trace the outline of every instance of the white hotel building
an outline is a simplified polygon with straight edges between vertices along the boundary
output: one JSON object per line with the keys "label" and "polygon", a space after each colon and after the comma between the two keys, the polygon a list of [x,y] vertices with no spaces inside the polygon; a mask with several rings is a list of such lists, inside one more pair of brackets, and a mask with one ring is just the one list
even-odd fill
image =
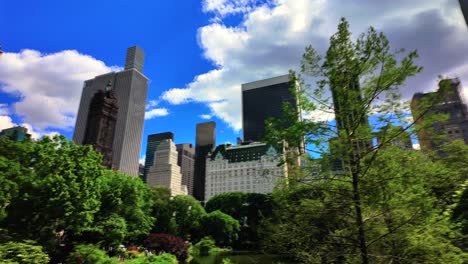
{"label": "white hotel building", "polygon": [[287,169],[286,165],[277,166],[281,162],[282,154],[270,145],[255,142],[247,145],[232,146],[228,144],[218,146],[207,158],[206,165],[205,196],[205,201],[218,194],[229,192],[266,193],[271,193],[278,181],[287,177]]}

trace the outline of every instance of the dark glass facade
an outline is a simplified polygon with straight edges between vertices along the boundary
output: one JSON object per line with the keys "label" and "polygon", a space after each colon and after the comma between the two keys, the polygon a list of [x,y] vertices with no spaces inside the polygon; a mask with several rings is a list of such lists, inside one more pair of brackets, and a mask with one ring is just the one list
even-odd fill
{"label": "dark glass facade", "polygon": [[205,195],[205,184],[206,160],[207,156],[214,148],[216,144],[216,126],[215,122],[207,122],[203,123],[197,124],[196,131],[196,142],[195,153],[196,157],[195,162],[194,185],[193,186],[193,195],[196,199],[200,201],[204,201]]}
{"label": "dark glass facade", "polygon": [[270,117],[277,118],[281,118],[283,113],[283,106],[287,101],[292,107],[297,107],[295,95],[290,91],[291,85],[289,81],[252,88],[247,88],[243,85],[242,97],[243,135],[243,141],[261,141],[265,131],[265,121]]}

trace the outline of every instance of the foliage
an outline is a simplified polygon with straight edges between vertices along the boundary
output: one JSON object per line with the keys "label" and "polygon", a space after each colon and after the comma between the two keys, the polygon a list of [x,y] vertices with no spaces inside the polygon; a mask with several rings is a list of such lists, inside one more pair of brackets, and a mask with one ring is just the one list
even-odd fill
{"label": "foliage", "polygon": [[43,264],[49,263],[49,257],[43,250],[43,248],[34,241],[30,240],[26,240],[22,242],[17,242],[11,241],[0,245],[0,258],[2,261],[2,263],[18,263],[27,264],[31,263],[38,264],[45,263]]}
{"label": "foliage", "polygon": [[151,215],[152,203],[150,191],[149,187],[140,179],[136,177],[131,177],[118,172],[108,171],[99,179],[101,198],[101,206],[97,216],[97,225],[102,227],[103,234],[109,245],[115,245],[120,243],[124,238],[128,241],[135,241],[149,234],[153,224],[154,220]]}
{"label": "foliage", "polygon": [[155,222],[152,229],[152,233],[165,233],[176,234],[177,232],[176,228],[175,221],[171,221],[173,212],[171,211],[170,204],[170,197],[171,199],[170,189],[164,186],[155,186],[151,188],[151,195],[153,202],[153,207],[152,214],[155,220]]}
{"label": "foliage", "polygon": [[106,252],[93,245],[77,245],[74,250],[67,259],[67,263],[72,264],[110,264],[117,263],[117,261],[107,256]]}
{"label": "foliage", "polygon": [[188,256],[188,249],[189,245],[181,238],[173,235],[167,234],[150,234],[143,242],[143,246],[149,250],[154,251],[158,254],[163,253],[169,253],[175,256],[181,262],[185,261]]}
{"label": "foliage", "polygon": [[239,222],[230,216],[218,210],[216,210],[206,215],[202,218],[202,222],[204,229],[204,233],[211,236],[220,246],[229,246],[238,239],[238,234],[240,230],[240,226]]}
{"label": "foliage", "polygon": [[192,255],[205,256],[209,255],[211,250],[215,249],[216,248],[215,241],[210,237],[205,237],[200,240],[200,241],[190,248],[191,250],[191,252],[190,252]]}
{"label": "foliage", "polygon": [[251,250],[259,240],[258,229],[258,225],[263,218],[271,215],[273,206],[270,195],[257,193],[228,192],[216,195],[207,202],[205,207],[207,212],[211,212],[218,210],[231,216],[235,219],[238,220],[241,225],[238,242],[234,244],[234,247],[239,248],[246,247]]}
{"label": "foliage", "polygon": [[201,231],[202,231],[201,220],[206,213],[200,202],[191,196],[185,195],[179,195],[172,198],[170,202],[170,208],[172,212],[172,215],[175,220],[176,228],[176,235],[180,236],[187,240],[197,241],[202,236]]}

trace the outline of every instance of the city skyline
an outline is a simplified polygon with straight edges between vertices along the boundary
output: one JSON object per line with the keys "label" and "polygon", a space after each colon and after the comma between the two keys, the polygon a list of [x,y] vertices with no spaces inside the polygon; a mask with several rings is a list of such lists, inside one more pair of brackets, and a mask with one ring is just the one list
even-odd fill
{"label": "city skyline", "polygon": [[[337,1],[246,1],[244,6],[232,1],[221,1],[217,4],[211,1],[158,3],[142,2],[134,7],[120,1],[111,7],[101,2],[93,8],[85,1],[79,5],[49,1],[31,3],[26,11],[15,2],[5,3],[0,11],[0,24],[9,25],[0,39],[4,53],[0,58],[0,128],[24,124],[34,137],[59,132],[71,140],[79,102],[83,81],[113,70],[118,71],[125,66],[121,59],[121,51],[130,46],[140,45],[146,52],[145,73],[150,78],[141,159],[146,148],[146,139],[149,134],[171,131],[177,135],[177,143],[195,143],[196,124],[210,120],[217,122],[217,144],[232,142],[241,135],[241,84],[285,74],[290,69],[297,69],[305,46],[311,44],[323,53],[328,38],[335,30],[340,16],[347,17],[355,37],[369,26],[374,26],[388,36],[393,48],[419,49],[420,59],[416,62],[425,67],[424,72],[410,80],[402,92],[407,101],[413,93],[437,90],[437,75],[442,74],[460,78],[465,94],[468,81],[468,33],[458,1],[400,1],[396,4],[385,3],[380,6],[369,1],[364,5],[357,6],[351,2],[339,5]],[[71,19],[78,14],[86,14],[87,20]],[[113,13],[115,18],[108,19],[103,13]]]}

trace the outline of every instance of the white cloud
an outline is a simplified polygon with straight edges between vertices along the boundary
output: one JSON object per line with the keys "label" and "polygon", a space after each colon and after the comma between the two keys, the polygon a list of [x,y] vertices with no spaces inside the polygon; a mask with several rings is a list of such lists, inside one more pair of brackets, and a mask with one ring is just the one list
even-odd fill
{"label": "white cloud", "polygon": [[417,143],[412,145],[413,149],[418,150],[422,149],[420,148],[420,144]]}
{"label": "white cloud", "polygon": [[168,109],[164,108],[156,108],[145,112],[145,119],[151,119],[155,117],[166,116],[170,113],[169,112]]}
{"label": "white cloud", "polygon": [[[432,80],[439,74],[457,68],[468,66],[468,36],[459,7],[453,0],[380,0],[343,1],[335,0],[274,0],[270,1],[242,0],[204,0],[202,9],[216,18],[211,23],[198,29],[198,40],[204,55],[216,68],[194,77],[194,80],[185,87],[168,89],[161,98],[172,104],[195,102],[205,103],[214,115],[223,120],[237,131],[241,128],[241,84],[288,73],[288,69],[297,69],[305,46],[312,44],[319,53],[324,54],[328,45],[328,39],[336,30],[340,17],[347,17],[355,37],[372,25],[388,35],[392,48],[418,49],[421,57],[417,62],[425,67],[425,71],[409,81],[402,91],[405,100],[410,98],[414,92],[433,90],[437,87]],[[243,14],[240,24],[229,27],[223,24],[223,18],[235,14]]]}
{"label": "white cloud", "polygon": [[9,109],[7,104],[0,104],[0,116],[7,115],[11,114],[10,113]]}
{"label": "white cloud", "polygon": [[152,100],[148,101],[148,102],[146,106],[146,110],[148,110],[157,106],[160,102],[160,100]]}
{"label": "white cloud", "polygon": [[[26,123],[23,123],[18,126],[26,127],[25,128],[27,129],[27,133],[30,134],[33,139],[38,139],[45,135],[47,135],[51,137],[55,135],[58,135],[59,133],[55,131],[35,131],[31,125]],[[13,122],[10,116],[4,115],[0,115],[0,130],[1,130],[17,126],[19,125]]]}
{"label": "white cloud", "polygon": [[139,160],[139,164],[143,164],[144,166],[145,163],[146,155],[143,155]]}
{"label": "white cloud", "polygon": [[84,80],[90,79],[97,75],[120,69],[116,67],[108,67],[101,61],[87,55],[81,54],[75,50],[67,50],[49,54],[43,54],[38,51],[25,49],[18,53],[4,53],[1,58],[0,69],[0,90],[18,98],[17,102],[12,105],[16,114],[22,117],[25,122],[42,131],[49,128],[68,129],[74,126],[75,119],[78,108]]}
{"label": "white cloud", "polygon": [[202,114],[198,116],[201,118],[207,120],[212,118],[212,115],[206,114]]}

